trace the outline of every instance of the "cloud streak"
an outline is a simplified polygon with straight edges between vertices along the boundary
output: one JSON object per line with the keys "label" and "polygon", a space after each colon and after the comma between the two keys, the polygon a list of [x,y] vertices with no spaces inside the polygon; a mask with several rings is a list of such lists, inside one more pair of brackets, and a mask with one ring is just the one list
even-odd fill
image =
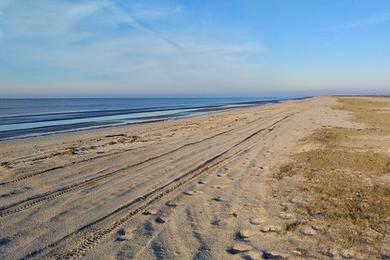
{"label": "cloud streak", "polygon": [[[211,88],[232,90],[237,87],[255,87],[261,76],[261,67],[254,60],[268,50],[262,45],[255,42],[230,42],[214,40],[201,40],[194,31],[178,34],[165,33],[159,25],[174,18],[184,10],[181,6],[147,6],[143,3],[129,4],[118,0],[112,1],[77,1],[73,2],[41,0],[25,2],[16,0],[0,7],[0,35],[4,35],[0,41],[0,62],[4,68],[0,75],[3,79],[18,85],[57,84],[72,85],[76,88],[68,87],[69,91],[77,91],[77,86],[83,85],[110,86],[107,90],[119,93],[147,93],[178,92],[189,93],[195,89],[199,91],[210,92]],[[2,86],[1,92],[9,91]]]}
{"label": "cloud streak", "polygon": [[171,8],[155,8],[157,9],[149,8],[138,8],[132,12],[126,5],[119,0],[113,0],[112,8],[114,9],[123,16],[123,21],[125,21],[128,25],[133,27],[143,32],[151,34],[157,38],[173,46],[178,49],[181,47],[175,42],[163,36],[157,31],[152,29],[138,21],[137,17],[145,19],[152,19],[157,17],[161,17],[174,14],[182,8],[177,7]]}
{"label": "cloud streak", "polygon": [[329,30],[336,31],[340,31],[356,29],[366,27],[377,25],[389,22],[390,20],[390,14],[384,14],[380,15],[377,15],[364,18],[351,21],[347,22],[346,23],[330,27]]}

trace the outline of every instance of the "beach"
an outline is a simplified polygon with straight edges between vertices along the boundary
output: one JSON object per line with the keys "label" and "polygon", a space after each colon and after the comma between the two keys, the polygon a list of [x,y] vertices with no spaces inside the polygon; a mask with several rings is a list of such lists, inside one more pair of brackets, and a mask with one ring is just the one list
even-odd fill
{"label": "beach", "polygon": [[113,127],[0,142],[0,259],[40,258],[129,259],[262,259],[353,258],[357,259],[390,258],[390,149],[390,97],[317,97],[255,107],[241,108],[176,120]]}

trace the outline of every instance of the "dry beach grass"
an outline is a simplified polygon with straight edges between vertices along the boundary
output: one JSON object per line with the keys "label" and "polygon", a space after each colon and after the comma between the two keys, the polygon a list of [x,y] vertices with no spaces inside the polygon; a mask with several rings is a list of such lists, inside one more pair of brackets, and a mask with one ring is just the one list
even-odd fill
{"label": "dry beach grass", "polygon": [[[289,197],[300,197],[305,202],[300,205],[293,204],[288,210],[297,216],[298,221],[316,230],[317,249],[321,255],[332,257],[371,258],[381,258],[385,259],[389,257],[390,233],[390,156],[389,152],[390,114],[390,101],[378,101],[373,98],[368,100],[361,98],[340,98],[336,108],[350,112],[354,121],[364,124],[364,128],[323,128],[315,131],[303,139],[297,152],[292,155],[293,161],[283,166],[274,175],[278,181],[287,176],[295,178],[299,181],[293,181],[294,188],[288,187]],[[280,188],[279,194],[287,191],[285,184],[278,184]],[[302,249],[303,254],[309,256],[312,252]],[[303,151],[298,150],[305,146],[312,147]]]}

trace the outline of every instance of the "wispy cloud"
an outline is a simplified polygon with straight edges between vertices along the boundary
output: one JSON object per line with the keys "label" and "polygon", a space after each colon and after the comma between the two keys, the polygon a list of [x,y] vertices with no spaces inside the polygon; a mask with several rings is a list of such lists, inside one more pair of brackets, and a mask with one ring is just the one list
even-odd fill
{"label": "wispy cloud", "polygon": [[111,8],[120,14],[124,22],[133,27],[143,32],[151,34],[158,38],[179,49],[181,47],[177,43],[165,37],[157,31],[143,24],[139,19],[151,19],[160,18],[169,15],[173,15],[181,9],[180,7],[165,8],[159,7],[155,8],[151,7],[138,6],[131,8],[127,7],[122,1],[118,0],[113,0]]}
{"label": "wispy cloud", "polygon": [[230,42],[214,40],[201,40],[194,31],[175,33],[167,33],[159,26],[166,20],[173,19],[183,11],[183,7],[169,4],[155,6],[147,5],[143,2],[133,3],[118,0],[106,1],[64,1],[42,0],[24,2],[16,0],[0,7],[0,35],[4,35],[0,41],[0,64],[6,64],[3,74],[8,70],[9,74],[23,74],[22,79],[40,78],[41,82],[49,84],[58,80],[90,84],[94,82],[98,84],[106,83],[112,86],[127,86],[126,92],[138,92],[147,89],[151,92],[159,92],[163,90],[188,89],[210,90],[210,86],[255,86],[260,76],[261,68],[253,60],[267,50],[261,44],[253,42]]}
{"label": "wispy cloud", "polygon": [[345,23],[330,27],[327,29],[334,31],[340,31],[347,30],[356,29],[364,27],[372,26],[385,23],[390,21],[390,14],[383,14],[379,15],[376,15],[359,19],[351,21]]}

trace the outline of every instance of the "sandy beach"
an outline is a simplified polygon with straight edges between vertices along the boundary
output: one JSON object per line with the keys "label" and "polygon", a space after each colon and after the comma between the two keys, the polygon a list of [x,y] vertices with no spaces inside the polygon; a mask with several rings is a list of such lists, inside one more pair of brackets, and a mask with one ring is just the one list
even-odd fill
{"label": "sandy beach", "polygon": [[117,127],[1,142],[0,147],[0,259],[39,259],[46,257],[61,259],[77,258],[94,259],[265,259],[349,258],[354,259],[390,258],[390,97],[319,97],[258,107],[239,109],[179,120]]}

